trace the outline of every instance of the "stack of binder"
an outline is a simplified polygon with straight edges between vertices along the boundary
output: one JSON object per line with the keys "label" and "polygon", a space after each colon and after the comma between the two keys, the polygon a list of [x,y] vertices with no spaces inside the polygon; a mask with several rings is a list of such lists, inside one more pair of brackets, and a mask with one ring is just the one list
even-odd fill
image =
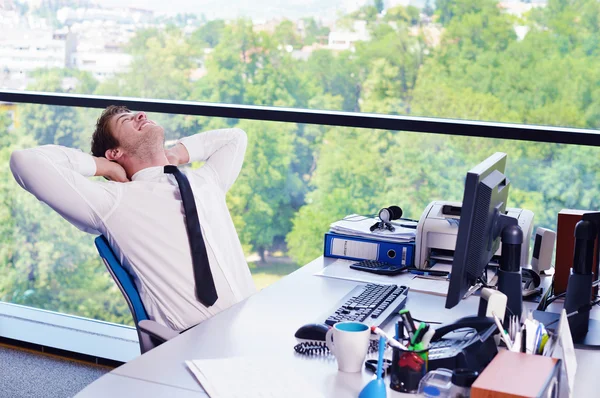
{"label": "stack of binder", "polygon": [[324,256],[353,260],[375,260],[403,266],[414,266],[414,256],[416,229],[401,226],[410,222],[392,222],[395,231],[381,230],[370,231],[370,227],[380,220],[376,218],[354,215],[349,215],[343,219],[330,224],[330,230],[325,235]]}

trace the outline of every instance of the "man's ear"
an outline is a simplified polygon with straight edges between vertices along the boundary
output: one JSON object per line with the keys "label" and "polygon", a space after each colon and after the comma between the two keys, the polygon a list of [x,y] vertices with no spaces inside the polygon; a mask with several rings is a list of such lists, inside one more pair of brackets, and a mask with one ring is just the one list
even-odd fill
{"label": "man's ear", "polygon": [[119,148],[115,148],[107,150],[106,149],[105,156],[106,158],[111,161],[116,161],[120,159],[123,155],[123,151]]}

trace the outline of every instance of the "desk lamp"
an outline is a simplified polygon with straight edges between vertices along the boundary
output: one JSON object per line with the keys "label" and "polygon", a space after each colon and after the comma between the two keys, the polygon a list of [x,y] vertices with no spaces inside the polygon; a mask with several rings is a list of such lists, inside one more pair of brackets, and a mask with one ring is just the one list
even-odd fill
{"label": "desk lamp", "polygon": [[387,394],[386,390],[386,386],[382,376],[383,372],[384,354],[386,346],[386,340],[384,337],[380,337],[379,342],[379,352],[377,368],[376,374],[376,378],[370,381],[363,389],[359,394],[359,398],[386,398]]}

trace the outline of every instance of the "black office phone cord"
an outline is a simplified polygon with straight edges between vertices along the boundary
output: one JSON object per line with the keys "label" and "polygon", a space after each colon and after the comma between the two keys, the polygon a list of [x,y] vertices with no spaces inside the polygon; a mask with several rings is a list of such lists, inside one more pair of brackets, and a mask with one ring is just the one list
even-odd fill
{"label": "black office phone cord", "polygon": [[[303,342],[298,344],[294,346],[294,350],[298,353],[302,355],[329,355],[330,351],[325,342],[315,341],[311,341],[309,342]],[[369,346],[368,352],[371,353],[378,352],[379,342],[378,340],[371,340]]]}

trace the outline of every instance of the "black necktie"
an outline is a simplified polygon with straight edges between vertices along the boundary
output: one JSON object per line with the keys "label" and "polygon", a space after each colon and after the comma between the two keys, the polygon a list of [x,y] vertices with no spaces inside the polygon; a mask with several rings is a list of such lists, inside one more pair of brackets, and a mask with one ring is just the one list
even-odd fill
{"label": "black necktie", "polygon": [[201,230],[196,206],[192,190],[188,179],[175,165],[166,165],[163,172],[173,174],[178,183],[184,208],[186,225],[187,229],[192,258],[197,299],[207,307],[212,306],[218,298],[216,289],[210,267],[204,241]]}

